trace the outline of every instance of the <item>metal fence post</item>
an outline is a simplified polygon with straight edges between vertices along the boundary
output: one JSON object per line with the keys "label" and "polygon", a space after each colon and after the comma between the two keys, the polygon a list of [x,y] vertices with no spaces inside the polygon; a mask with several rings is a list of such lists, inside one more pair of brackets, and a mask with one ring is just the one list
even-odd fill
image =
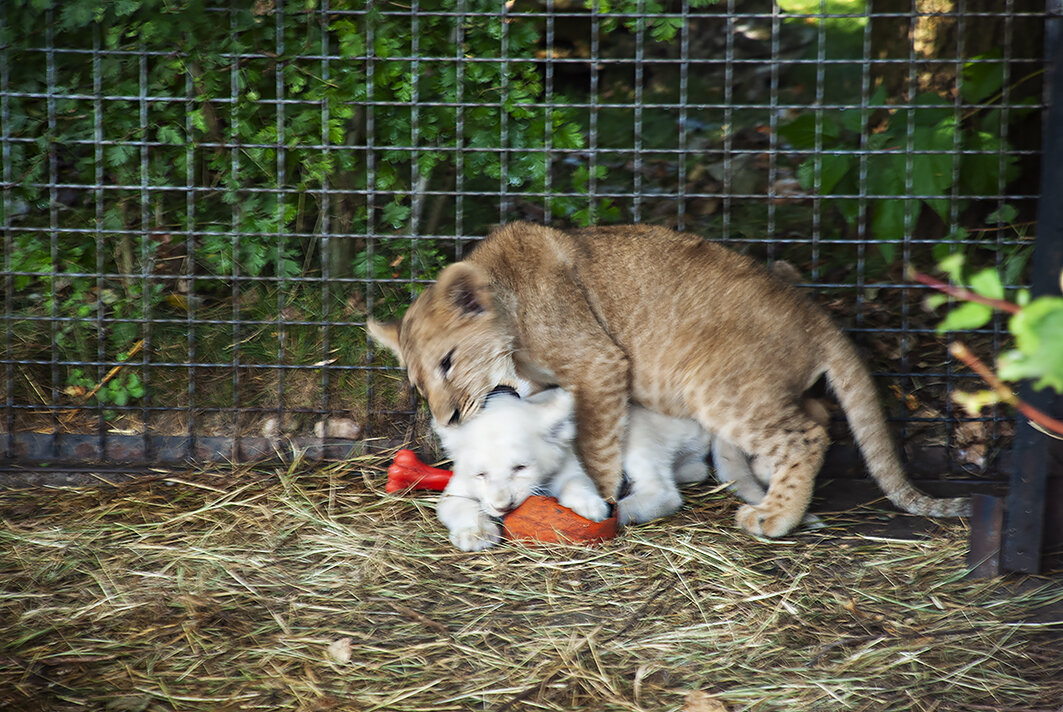
{"label": "metal fence post", "polygon": [[[1063,479],[1063,442],[1035,429],[1026,418],[1019,417],[1014,445],[1014,469],[1006,502],[1001,564],[1002,570],[1032,573],[1040,571],[1043,551],[1061,545],[1060,520],[1063,516],[1063,504],[1060,500],[1060,483]],[[1042,143],[1042,174],[1032,278],[1032,296],[1060,295],[1063,266],[1063,123],[1063,0],[1048,0],[1049,15],[1045,24],[1047,108]],[[1063,412],[1063,398],[1047,388],[1036,392],[1026,384],[1020,394],[1023,399],[1040,409],[1057,417]]]}

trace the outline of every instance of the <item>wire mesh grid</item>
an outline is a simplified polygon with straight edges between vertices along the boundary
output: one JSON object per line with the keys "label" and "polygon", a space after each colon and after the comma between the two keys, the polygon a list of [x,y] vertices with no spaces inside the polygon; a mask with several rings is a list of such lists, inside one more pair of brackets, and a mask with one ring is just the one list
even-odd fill
{"label": "wire mesh grid", "polygon": [[[442,265],[459,258],[494,225],[521,218],[566,227],[602,222],[651,222],[697,233],[765,260],[786,260],[864,349],[910,452],[940,451],[953,476],[994,477],[1012,426],[1006,412],[967,417],[948,397],[972,377],[948,357],[934,331],[940,317],[921,306],[927,292],[905,275],[910,267],[928,270],[949,252],[1002,270],[1010,286],[1021,284],[1037,194],[1044,4],[1027,2],[874,2],[870,0],[527,2],[260,2],[223,5],[145,3],[126,9],[75,1],[41,9],[18,3],[0,8],[0,148],[3,160],[2,448],[7,461],[147,462],[260,455],[281,450],[280,442],[411,437],[416,410],[396,364],[366,341],[366,317],[395,317]],[[989,358],[1004,345],[1000,324],[961,335]]]}

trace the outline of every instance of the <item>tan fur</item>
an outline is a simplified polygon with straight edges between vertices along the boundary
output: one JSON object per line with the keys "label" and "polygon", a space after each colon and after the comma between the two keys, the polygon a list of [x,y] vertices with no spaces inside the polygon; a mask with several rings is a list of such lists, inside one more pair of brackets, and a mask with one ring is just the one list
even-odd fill
{"label": "tan fur", "polygon": [[827,429],[805,411],[804,392],[824,373],[846,414],[871,474],[893,503],[910,512],[935,516],[962,516],[970,511],[966,499],[936,500],[912,487],[899,462],[871,380],[852,344],[821,309],[751,259],[694,236],[650,226],[618,226],[569,231],[515,222],[492,233],[465,260],[445,268],[437,282],[418,297],[399,323],[370,322],[371,335],[397,353],[439,423],[458,422],[479,409],[487,393],[497,384],[515,385],[518,375],[540,386],[559,384],[575,395],[579,454],[603,496],[615,498],[621,477],[621,443],[630,400],[670,416],[696,418],[706,429],[775,468],[764,501],[739,509],[737,523],[751,533],[780,537],[802,521],[828,442]]}

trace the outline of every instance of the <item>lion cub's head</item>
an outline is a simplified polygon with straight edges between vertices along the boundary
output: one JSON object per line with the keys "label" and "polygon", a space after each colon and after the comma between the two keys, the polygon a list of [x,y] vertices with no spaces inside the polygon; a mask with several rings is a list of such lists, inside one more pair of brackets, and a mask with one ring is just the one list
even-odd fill
{"label": "lion cub's head", "polygon": [[400,321],[384,323],[369,319],[368,330],[372,337],[395,353],[407,370],[410,381],[427,400],[434,420],[441,425],[457,424],[478,411],[489,393],[498,385],[517,387],[517,378],[513,359],[514,339],[508,321],[497,308],[494,291],[485,272],[474,264],[459,262],[449,266],[442,271],[437,282],[418,296]]}
{"label": "lion cub's head", "polygon": [[490,398],[480,413],[469,419],[459,427],[436,427],[444,447],[453,459],[454,477],[465,480],[488,515],[499,517],[517,507],[533,494],[558,494],[549,490],[550,480],[576,459],[573,441],[576,434],[573,396],[563,389],[553,388],[523,399],[515,395],[500,394]]}

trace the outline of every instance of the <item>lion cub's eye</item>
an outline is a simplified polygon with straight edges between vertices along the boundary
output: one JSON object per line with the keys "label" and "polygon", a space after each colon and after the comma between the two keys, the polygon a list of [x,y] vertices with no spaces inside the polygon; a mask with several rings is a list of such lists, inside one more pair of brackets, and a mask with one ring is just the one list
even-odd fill
{"label": "lion cub's eye", "polygon": [[451,351],[447,353],[441,361],[439,365],[440,370],[444,376],[448,374],[454,364],[452,362],[454,354],[454,348]]}
{"label": "lion cub's eye", "polygon": [[478,479],[482,479],[480,480],[486,479],[487,475],[485,472],[480,472],[474,476]]}
{"label": "lion cub's eye", "polygon": [[519,464],[521,465],[516,465],[512,467],[511,474],[513,475],[517,475],[521,473],[527,469],[527,465]]}

